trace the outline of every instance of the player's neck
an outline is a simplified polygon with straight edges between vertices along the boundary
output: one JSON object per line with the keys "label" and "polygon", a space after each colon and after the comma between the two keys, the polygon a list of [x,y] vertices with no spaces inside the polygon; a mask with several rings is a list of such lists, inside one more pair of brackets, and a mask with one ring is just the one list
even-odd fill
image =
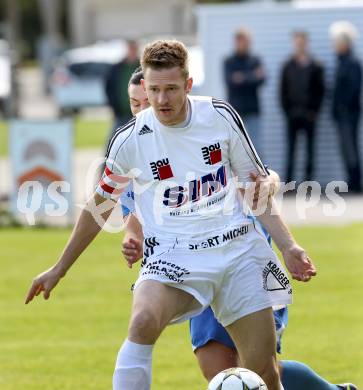
{"label": "player's neck", "polygon": [[191,109],[191,105],[189,99],[186,100],[185,114],[184,119],[182,122],[176,123],[178,124],[171,126],[174,127],[179,128],[183,128],[188,126],[191,120],[192,111]]}
{"label": "player's neck", "polygon": [[167,123],[169,124],[161,123],[165,126],[173,128],[183,128],[187,126],[190,122],[191,118],[191,106],[188,98],[187,98],[180,112],[180,115],[171,123]]}

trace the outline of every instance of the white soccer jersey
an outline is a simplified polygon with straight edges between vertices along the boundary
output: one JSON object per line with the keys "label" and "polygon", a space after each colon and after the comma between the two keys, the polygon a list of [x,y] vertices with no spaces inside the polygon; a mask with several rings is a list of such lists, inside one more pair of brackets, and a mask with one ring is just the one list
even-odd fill
{"label": "white soccer jersey", "polygon": [[222,230],[247,221],[237,197],[233,174],[237,176],[239,182],[249,181],[249,172],[256,171],[266,175],[266,171],[258,156],[236,111],[226,102],[208,97],[200,97],[190,96],[191,118],[189,123],[185,128],[166,127],[158,121],[151,107],[143,111],[117,132],[111,141],[109,146],[105,173],[96,190],[104,198],[119,197],[121,183],[125,180],[125,176],[132,178],[135,195],[136,214],[143,226],[145,236],[180,237],[188,237],[196,235],[207,235],[216,230]]}

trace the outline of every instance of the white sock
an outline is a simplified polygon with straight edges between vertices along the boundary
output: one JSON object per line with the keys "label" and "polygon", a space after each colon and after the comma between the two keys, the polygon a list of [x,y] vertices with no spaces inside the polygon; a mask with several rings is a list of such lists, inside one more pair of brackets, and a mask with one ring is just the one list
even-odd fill
{"label": "white sock", "polygon": [[153,345],[143,345],[132,342],[126,339],[121,348],[118,354],[113,378],[113,390],[150,390],[151,385],[152,355]]}

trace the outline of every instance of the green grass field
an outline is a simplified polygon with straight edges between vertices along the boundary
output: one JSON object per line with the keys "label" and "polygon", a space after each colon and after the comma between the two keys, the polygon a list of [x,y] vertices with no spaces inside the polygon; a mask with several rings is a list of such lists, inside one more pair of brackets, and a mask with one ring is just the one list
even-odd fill
{"label": "green grass field", "polygon": [[[104,147],[105,142],[111,127],[111,122],[104,120],[91,120],[75,119],[75,125],[74,144],[77,149],[85,148]],[[0,157],[6,156],[8,153],[8,125],[4,122],[0,122]]]}
{"label": "green grass field", "polygon": [[7,154],[8,146],[8,133],[7,126],[5,122],[0,121],[0,157],[1,157]]}
{"label": "green grass field", "polygon": [[90,120],[76,119],[75,124],[75,147],[78,149],[83,148],[104,147],[108,134],[111,128],[111,122],[103,120]]}
{"label": "green grass field", "polygon": [[[110,389],[115,357],[121,343],[126,334],[131,298],[130,286],[136,276],[137,270],[131,271],[122,263],[120,253],[121,235],[103,233],[80,259],[71,271],[55,290],[48,302],[38,299],[27,307],[22,302],[33,277],[55,261],[69,234],[69,230],[23,229],[0,229],[1,258],[0,263],[0,390],[99,390]],[[336,383],[349,380],[363,387],[363,295],[362,286],[363,264],[363,225],[352,225],[347,227],[306,227],[294,229],[298,241],[308,249],[318,268],[319,274],[314,281],[308,284],[295,284],[295,304],[291,307],[289,327],[284,338],[284,358],[300,360],[309,364],[328,379]],[[153,390],[203,390],[207,387],[199,371],[189,343],[188,326],[184,324],[168,328],[155,349]]]}

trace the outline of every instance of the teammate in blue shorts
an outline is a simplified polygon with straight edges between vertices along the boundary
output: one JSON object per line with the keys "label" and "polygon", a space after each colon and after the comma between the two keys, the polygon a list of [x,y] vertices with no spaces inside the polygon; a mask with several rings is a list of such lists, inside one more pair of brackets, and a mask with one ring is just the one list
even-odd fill
{"label": "teammate in blue shorts", "polygon": [[[213,310],[209,307],[204,312],[190,320],[190,332],[193,349],[198,360],[201,370],[208,382],[219,372],[230,367],[240,366],[234,344],[224,327],[215,319]],[[353,384],[336,385],[328,383],[307,366],[300,362],[283,360],[279,362],[282,382],[285,390],[335,390],[340,389],[353,390],[357,389]],[[123,216],[127,220],[126,231],[123,242],[123,253],[129,267],[142,257],[142,244],[143,239],[141,227],[136,217],[133,200],[134,196],[131,184],[121,198]],[[135,115],[143,109],[148,107],[147,97],[140,84],[143,75],[140,70],[134,73],[130,80],[129,87],[129,92],[131,111]],[[281,339],[288,322],[288,307],[279,307],[274,309],[274,314],[277,338],[277,352],[281,353]],[[266,196],[272,196],[278,188],[279,178],[275,172],[270,171],[271,185]],[[260,229],[265,234],[267,242],[271,243],[271,238],[259,224]],[[255,176],[251,179],[258,180]],[[254,222],[259,225],[257,220]],[[257,197],[260,195],[256,192]]]}
{"label": "teammate in blue shorts", "polygon": [[[202,371],[205,377],[208,381],[223,369],[229,368],[233,366],[239,366],[235,346],[227,331],[215,318],[212,309],[208,308],[201,314],[195,317],[190,320],[190,331],[192,346],[200,365]],[[276,349],[278,353],[281,353],[281,343],[283,333],[288,323],[288,309],[286,305],[279,307],[274,307],[274,315],[277,340]],[[271,244],[271,238],[260,224],[261,229],[265,235],[267,241]],[[251,218],[255,223],[259,223],[252,215]],[[221,345],[223,345],[223,354],[220,353]]]}

